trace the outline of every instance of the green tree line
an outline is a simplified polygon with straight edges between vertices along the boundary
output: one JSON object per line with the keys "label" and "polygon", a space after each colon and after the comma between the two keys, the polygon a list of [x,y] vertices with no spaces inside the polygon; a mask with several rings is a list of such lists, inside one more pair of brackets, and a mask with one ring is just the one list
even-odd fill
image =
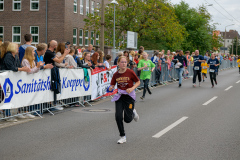
{"label": "green tree line", "polygon": [[[115,9],[115,19],[116,29],[115,33],[116,37],[115,41],[118,48],[126,48],[126,36],[127,31],[138,32],[138,46],[143,46],[147,49],[154,49],[158,50],[165,49],[173,50],[180,49],[193,51],[197,49],[203,52],[207,50],[213,50],[214,46],[217,49],[220,45],[218,37],[213,35],[214,26],[210,25],[211,16],[203,5],[197,8],[190,8],[188,4],[182,1],[179,4],[173,5],[166,0],[118,0],[118,4]],[[106,40],[105,44],[113,47],[113,23],[114,13],[113,4],[108,4],[105,8],[105,31],[104,35]],[[98,34],[100,33],[101,19],[100,12],[101,14],[101,7],[99,12],[95,12],[94,15],[90,14],[84,19],[85,23],[85,29],[91,30]]]}

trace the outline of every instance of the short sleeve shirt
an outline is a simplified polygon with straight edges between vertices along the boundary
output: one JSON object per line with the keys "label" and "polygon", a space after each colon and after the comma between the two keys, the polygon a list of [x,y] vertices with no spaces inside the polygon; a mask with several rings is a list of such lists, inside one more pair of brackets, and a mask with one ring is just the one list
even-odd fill
{"label": "short sleeve shirt", "polygon": [[49,50],[47,50],[44,56],[44,60],[45,64],[50,64],[54,65],[54,61],[53,60],[56,56],[56,54],[53,50],[53,52]]}
{"label": "short sleeve shirt", "polygon": [[220,64],[219,63],[218,59],[214,58],[216,59],[210,59],[209,58],[208,63],[210,66],[209,68],[211,69],[215,69],[214,70],[218,68],[214,65],[216,64]]}
{"label": "short sleeve shirt", "polygon": [[135,71],[133,71],[129,69],[127,69],[126,72],[122,73],[119,73],[118,71],[115,73],[114,74],[111,81],[111,85],[115,85],[117,82],[117,87],[122,90],[125,90],[129,88],[133,87],[134,83],[134,82],[138,82],[139,80],[137,76],[134,72]]}
{"label": "short sleeve shirt", "polygon": [[104,63],[106,66],[106,68],[109,68],[109,64],[108,61],[105,61]]}
{"label": "short sleeve shirt", "polygon": [[156,66],[155,65],[151,60],[147,60],[147,61],[143,59],[141,60],[140,60],[138,64],[138,68],[141,68],[145,66],[146,64],[147,66],[148,67],[141,70],[140,79],[144,80],[146,79],[150,79],[151,77],[151,69]]}

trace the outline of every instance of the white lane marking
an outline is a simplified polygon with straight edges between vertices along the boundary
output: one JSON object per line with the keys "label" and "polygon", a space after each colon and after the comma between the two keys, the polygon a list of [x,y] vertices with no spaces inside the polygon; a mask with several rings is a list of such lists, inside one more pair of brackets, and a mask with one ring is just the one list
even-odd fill
{"label": "white lane marking", "polygon": [[159,138],[166,133],[181,123],[189,117],[182,117],[182,118],[172,124],[158,133],[155,135],[151,137],[155,138]]}
{"label": "white lane marking", "polygon": [[227,88],[224,90],[227,91],[233,87],[234,86],[231,86]]}
{"label": "white lane marking", "polygon": [[212,98],[208,101],[203,104],[203,105],[207,105],[213,101],[218,97],[216,96]]}
{"label": "white lane marking", "polygon": [[240,80],[236,82],[236,83],[240,83]]}

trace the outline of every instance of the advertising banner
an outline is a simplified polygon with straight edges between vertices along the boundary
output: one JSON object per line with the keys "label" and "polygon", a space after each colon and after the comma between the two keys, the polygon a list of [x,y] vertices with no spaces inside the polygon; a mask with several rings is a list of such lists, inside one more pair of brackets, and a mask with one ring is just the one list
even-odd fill
{"label": "advertising banner", "polygon": [[113,75],[117,70],[117,66],[112,66],[111,70],[109,71],[104,68],[100,68],[96,67],[97,68],[92,71],[92,92],[91,99],[93,100],[106,96],[108,96],[116,94],[117,92],[116,85],[113,93],[107,93],[106,91],[107,89],[110,85]]}
{"label": "advertising banner", "polygon": [[[33,74],[29,74],[25,72],[15,72],[9,71],[0,73],[0,87],[1,85],[0,92],[0,109],[10,109],[22,107],[42,103],[49,102],[53,101],[53,93],[50,89],[51,79],[51,69],[41,70],[38,72]],[[59,69],[61,81],[61,93],[57,95],[57,100],[65,99],[75,97],[79,97],[89,95],[91,95],[91,73],[88,69],[89,80],[85,81],[83,69]]]}

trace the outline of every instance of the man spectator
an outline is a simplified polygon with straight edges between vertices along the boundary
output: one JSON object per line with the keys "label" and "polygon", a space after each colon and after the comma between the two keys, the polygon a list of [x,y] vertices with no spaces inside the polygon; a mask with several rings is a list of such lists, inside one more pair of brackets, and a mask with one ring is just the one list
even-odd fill
{"label": "man spectator", "polygon": [[54,65],[54,62],[61,63],[62,63],[62,62],[67,54],[69,53],[70,49],[66,48],[62,56],[58,57],[56,55],[55,51],[54,51],[57,46],[57,41],[53,40],[51,41],[50,41],[48,50],[47,50],[45,54],[44,59],[45,64],[50,64]]}
{"label": "man spectator", "polygon": [[19,49],[19,57],[20,63],[21,63],[25,53],[26,48],[30,46],[34,48],[35,51],[36,49],[37,48],[31,45],[32,41],[32,35],[30,34],[26,34],[25,33],[24,38],[26,42],[25,44],[20,46]]}
{"label": "man spectator", "polygon": [[71,46],[71,43],[69,41],[64,44],[66,45],[69,50]]}
{"label": "man spectator", "polygon": [[[43,57],[47,49],[47,44],[43,43],[39,43],[41,44],[38,44],[37,49],[35,52],[35,63],[37,64],[39,62],[44,62]],[[53,67],[53,65],[51,64],[47,64],[45,65],[40,67],[41,71],[43,69],[52,69]]]}
{"label": "man spectator", "polygon": [[91,44],[89,44],[88,49],[84,50],[84,52],[90,52],[91,53],[91,57],[95,52],[93,49],[93,45]]}

